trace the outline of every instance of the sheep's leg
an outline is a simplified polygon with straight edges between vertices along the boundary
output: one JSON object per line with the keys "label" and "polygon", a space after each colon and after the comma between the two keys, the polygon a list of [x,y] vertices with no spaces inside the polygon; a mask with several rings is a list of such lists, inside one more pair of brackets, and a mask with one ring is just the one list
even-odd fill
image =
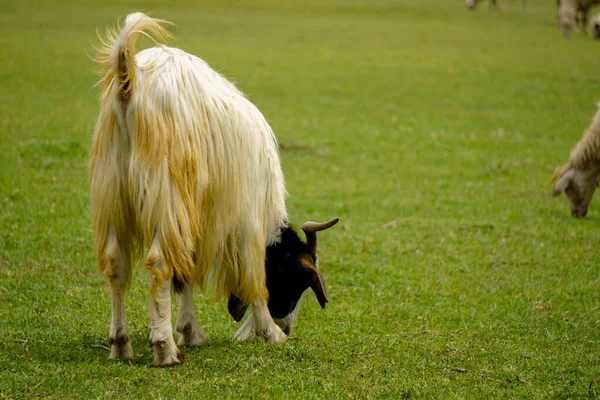
{"label": "sheep's leg", "polygon": [[270,314],[265,300],[257,300],[252,303],[252,309],[251,314],[238,330],[235,335],[234,338],[239,341],[245,341],[250,340],[256,336],[261,340],[267,342],[274,342],[285,343],[287,338],[287,337],[278,325],[273,320]]}
{"label": "sheep's leg", "polygon": [[185,284],[180,296],[179,310],[177,315],[176,330],[179,336],[178,345],[199,346],[209,343],[209,337],[198,323],[194,307],[193,292],[193,285],[186,283]]}
{"label": "sheep's leg", "polygon": [[129,360],[133,358],[133,352],[128,332],[126,320],[124,300],[126,288],[129,282],[131,274],[131,266],[127,247],[120,248],[114,233],[109,238],[104,254],[100,259],[100,267],[104,275],[108,279],[111,289],[111,301],[112,315],[109,333],[109,342],[111,346],[111,351],[109,359],[118,359]]}
{"label": "sheep's leg", "polygon": [[587,36],[588,19],[588,15],[589,9],[585,9],[582,14],[581,21],[581,29],[583,34]]}
{"label": "sheep's leg", "polygon": [[149,310],[151,322],[151,331],[149,341],[149,345],[153,347],[154,359],[155,366],[171,366],[183,363],[183,357],[174,342],[171,321],[171,294],[173,270],[166,263],[159,250],[158,240],[154,240],[147,257],[145,264],[150,270],[152,276],[150,293]]}

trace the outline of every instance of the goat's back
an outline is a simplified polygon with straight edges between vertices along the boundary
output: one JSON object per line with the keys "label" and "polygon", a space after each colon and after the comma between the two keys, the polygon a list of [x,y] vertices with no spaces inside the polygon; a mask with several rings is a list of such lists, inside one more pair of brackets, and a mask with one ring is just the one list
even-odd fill
{"label": "goat's back", "polygon": [[[211,277],[218,295],[235,291],[242,296],[260,289],[260,282],[264,285],[264,254],[266,246],[276,241],[279,229],[287,219],[285,208],[285,190],[276,141],[271,128],[258,110],[235,86],[209,67],[204,61],[179,49],[159,46],[138,53],[133,64],[131,87],[125,87],[128,96],[105,96],[101,115],[112,114],[113,124],[98,124],[97,129],[112,129],[111,134],[96,132],[95,140],[108,142],[94,147],[105,148],[118,162],[95,163],[105,176],[118,175],[114,180],[122,183],[120,190],[121,206],[128,210],[96,210],[97,213],[131,213],[132,226],[118,226],[119,231],[132,230],[130,237],[139,238],[139,247],[149,247],[157,240],[163,256],[179,278],[192,280],[203,287]],[[95,192],[92,178],[92,197],[103,195]],[[105,183],[95,188],[100,192]]]}

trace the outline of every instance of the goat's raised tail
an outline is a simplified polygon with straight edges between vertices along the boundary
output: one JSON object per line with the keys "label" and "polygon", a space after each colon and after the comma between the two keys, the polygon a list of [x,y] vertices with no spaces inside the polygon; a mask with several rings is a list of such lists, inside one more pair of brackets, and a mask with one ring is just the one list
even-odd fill
{"label": "goat's raised tail", "polygon": [[159,40],[164,42],[173,36],[160,24],[169,24],[168,21],[152,18],[140,12],[128,15],[120,31],[114,27],[108,29],[104,38],[100,38],[101,42],[97,50],[96,61],[100,67],[100,73],[102,77],[98,84],[102,87],[104,96],[114,96],[118,94],[125,103],[131,96],[131,92],[135,84],[136,73],[135,54],[135,44],[140,35],[144,35],[155,41]]}

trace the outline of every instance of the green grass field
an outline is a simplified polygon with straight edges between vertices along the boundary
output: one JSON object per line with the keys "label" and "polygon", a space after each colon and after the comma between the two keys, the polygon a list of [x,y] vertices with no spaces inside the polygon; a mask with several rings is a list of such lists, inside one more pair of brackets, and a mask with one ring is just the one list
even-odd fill
{"label": "green grass field", "polygon": [[[388,398],[393,399],[600,398],[600,205],[593,201],[587,219],[571,219],[565,199],[553,199],[545,183],[587,127],[600,99],[599,43],[576,32],[565,40],[556,25],[553,1],[531,0],[527,14],[516,1],[510,10],[490,10],[484,3],[474,12],[465,11],[461,0],[366,0],[116,1],[2,1],[0,8],[0,398]],[[87,161],[98,105],[94,56],[96,32],[137,10],[176,22],[174,45],[199,56],[238,85],[264,113],[279,138],[289,194],[289,211],[294,223],[340,216],[342,223],[320,236],[320,259],[331,302],[324,312],[308,291],[296,327],[287,345],[237,344],[231,339],[238,326],[228,315],[225,302],[196,294],[199,320],[213,341],[207,348],[183,349],[185,365],[170,369],[152,368],[147,305],[148,273],[139,265],[126,304],[135,357],[132,363],[108,361],[109,290],[96,268],[88,206]]]}

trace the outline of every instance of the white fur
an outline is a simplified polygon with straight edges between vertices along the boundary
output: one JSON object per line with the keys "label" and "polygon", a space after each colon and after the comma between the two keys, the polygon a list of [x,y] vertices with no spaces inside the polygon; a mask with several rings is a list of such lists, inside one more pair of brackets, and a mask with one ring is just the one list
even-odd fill
{"label": "white fur", "polygon": [[296,319],[299,312],[302,298],[300,298],[297,303],[295,308],[292,311],[292,312],[282,319],[274,319],[274,321],[287,335],[291,332],[295,324]]}
{"label": "white fur", "polygon": [[234,338],[239,341],[248,341],[252,340],[256,337],[262,341],[271,342],[279,342],[283,343],[286,341],[287,337],[279,326],[273,322],[266,304],[258,301],[252,303],[252,308],[247,318],[235,334]]}
{"label": "white fur", "polygon": [[198,322],[196,316],[193,298],[193,287],[189,284],[185,284],[182,292],[180,296],[179,309],[177,316],[176,330],[179,335],[178,345],[199,346],[206,344],[210,341],[208,336]]}
{"label": "white fur", "polygon": [[[119,358],[127,360],[132,359],[133,355],[133,351],[129,339],[126,319],[124,299],[126,286],[128,280],[126,270],[128,261],[124,254],[120,254],[117,242],[115,236],[111,235],[106,249],[105,258],[109,265],[107,269],[114,271],[110,280],[112,299],[111,303],[112,309],[112,315],[109,333],[109,337],[116,341],[111,344],[110,360]],[[126,343],[121,342],[126,338]]]}
{"label": "white fur", "polygon": [[[128,15],[121,31],[110,31],[99,52],[98,61],[104,74],[99,84],[103,90],[101,108],[94,134],[89,166],[91,209],[99,268],[113,288],[113,316],[110,333],[112,339],[121,332],[127,337],[123,297],[131,275],[131,258],[149,248],[144,264],[153,276],[150,293],[151,341],[154,345],[155,365],[169,365],[181,362],[180,355],[173,341],[170,319],[170,290],[173,281],[188,282],[205,289],[209,283],[217,296],[233,294],[252,305],[255,334],[268,341],[285,342],[285,336],[272,320],[266,307],[267,293],[264,263],[266,247],[276,242],[281,228],[286,225],[285,190],[276,140],[270,127],[261,113],[237,88],[200,59],[181,50],[160,45],[136,54],[135,43],[138,37],[146,32],[159,39],[169,36],[160,21],[139,13]],[[180,343],[205,343],[208,338],[193,316],[193,291],[187,286],[182,295],[177,327],[183,329],[188,322],[192,325],[190,333],[180,332]],[[118,345],[113,349],[115,357],[126,358],[131,356],[130,346]]]}

